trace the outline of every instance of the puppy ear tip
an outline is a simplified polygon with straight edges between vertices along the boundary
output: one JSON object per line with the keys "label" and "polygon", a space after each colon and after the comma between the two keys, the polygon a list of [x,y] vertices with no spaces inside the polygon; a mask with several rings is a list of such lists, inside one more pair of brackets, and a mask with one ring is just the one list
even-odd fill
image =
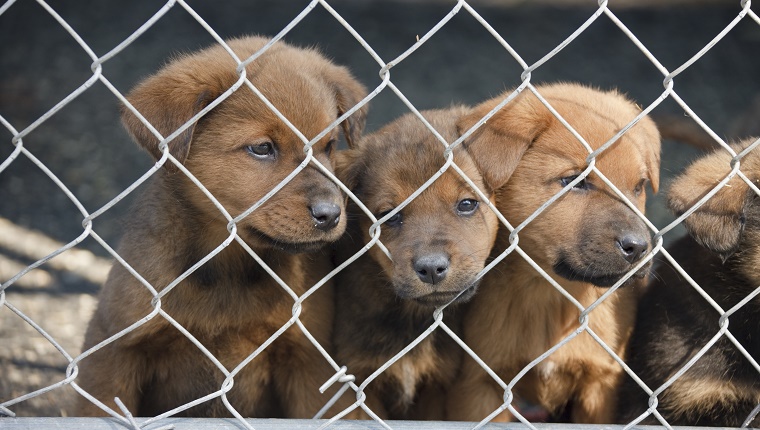
{"label": "puppy ear tip", "polygon": [[744,230],[744,223],[728,220],[724,220],[725,224],[717,230],[714,226],[711,228],[690,223],[686,224],[687,230],[697,243],[720,257],[723,263],[739,250]]}
{"label": "puppy ear tip", "polygon": [[735,242],[730,244],[726,243],[712,243],[700,240],[697,238],[697,242],[715,254],[721,259],[721,263],[725,264],[728,259],[736,253],[739,249],[739,242],[738,237]]}

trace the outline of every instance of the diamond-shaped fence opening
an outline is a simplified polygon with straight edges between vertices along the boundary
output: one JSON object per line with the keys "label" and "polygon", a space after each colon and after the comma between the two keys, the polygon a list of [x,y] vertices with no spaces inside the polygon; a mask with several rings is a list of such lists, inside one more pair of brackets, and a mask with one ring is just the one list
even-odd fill
{"label": "diamond-shaped fence opening", "polygon": [[[267,2],[138,1],[119,14],[59,1],[7,0],[0,9],[0,121],[7,146],[0,151],[0,416],[10,428],[80,425],[164,428],[214,425],[257,428],[353,426],[344,420],[362,418],[366,428],[480,428],[507,419],[531,428],[565,423],[754,426],[760,409],[760,370],[756,331],[758,210],[757,111],[760,23],[750,1],[700,2],[550,1],[528,6],[472,1],[405,2],[328,0]],[[625,54],[612,60],[602,38],[611,33],[627,42]],[[578,88],[579,75],[586,86],[625,89],[626,96]],[[481,236],[478,248],[466,251],[468,278],[456,255]],[[153,157],[148,163],[120,127],[119,114],[133,139]],[[319,52],[282,53],[284,44],[318,47]],[[732,111],[709,116],[717,94]],[[653,149],[655,122],[666,141],[661,154]],[[704,159],[684,171],[684,150]],[[644,212],[645,195],[660,186],[660,195]],[[623,270],[608,260],[619,252],[628,263]],[[599,236],[608,229],[615,238],[611,249]],[[160,69],[147,86],[128,89]],[[80,414],[110,416],[106,419],[65,418]],[[99,305],[93,292],[105,283]],[[723,49],[745,55],[713,55]],[[253,33],[261,39],[232,40]]]}

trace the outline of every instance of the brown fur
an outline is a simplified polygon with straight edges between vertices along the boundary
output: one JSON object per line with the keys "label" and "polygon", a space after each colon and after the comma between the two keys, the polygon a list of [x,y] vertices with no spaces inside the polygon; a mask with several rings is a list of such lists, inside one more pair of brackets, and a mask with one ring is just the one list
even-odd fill
{"label": "brown fur", "polygon": [[[610,286],[632,268],[649,248],[650,235],[643,222],[593,172],[579,188],[571,189],[519,233],[519,246],[545,271],[586,308],[607,290],[596,285]],[[579,310],[514,251],[484,277],[481,291],[470,304],[463,325],[465,342],[508,384],[527,364],[579,327]],[[526,91],[506,106],[471,136],[466,145],[485,157],[476,159],[484,171],[509,182],[496,191],[497,206],[514,227],[563,188],[563,183],[586,168],[587,151],[532,93]],[[527,373],[514,388],[517,394],[557,414],[565,410],[572,421],[597,423],[612,422],[612,397],[622,368],[584,331]],[[594,149],[599,147],[639,113],[637,108],[618,93],[598,91],[572,84],[555,84],[537,89]],[[657,190],[660,140],[656,128],[649,118],[644,118],[596,160],[596,167],[643,212],[647,180]],[[502,405],[503,391],[473,360],[467,359],[449,398],[449,419],[480,421]],[[588,326],[621,356],[635,309],[634,291],[628,287],[619,290],[592,311]],[[459,123],[462,131],[470,128],[504,98],[500,97],[483,103]],[[624,258],[621,245],[626,237],[638,240],[639,247],[632,251],[633,264]],[[498,255],[509,246],[509,230],[501,227],[493,254]],[[649,269],[645,265],[630,281],[639,283]],[[497,419],[510,419],[506,412]]]}
{"label": "brown fur", "polygon": [[[689,233],[668,247],[668,252],[700,287],[724,310],[732,309],[760,285],[760,207],[758,197],[742,179],[737,175],[683,221]],[[629,366],[652,390],[656,390],[672,377],[719,331],[720,314],[668,263],[656,268],[655,276],[642,299],[631,341]],[[718,339],[686,372],[658,396],[658,412],[672,425],[739,427],[760,400],[760,379],[756,370],[732,342],[723,337]],[[691,208],[730,173],[732,156],[722,148],[699,159],[674,181],[669,192],[669,206],[679,215]],[[729,331],[756,361],[760,360],[760,348],[756,340],[758,331],[758,299],[754,298],[729,317]],[[616,419],[622,423],[631,422],[647,410],[648,397],[633,379],[626,378],[621,389]],[[754,150],[741,159],[741,170],[756,186],[760,181],[760,153]],[[754,137],[732,146],[737,154],[754,142]],[[643,420],[643,424],[660,424],[651,414]],[[750,424],[754,427],[759,422],[756,417]]]}
{"label": "brown fur", "polygon": [[739,427],[751,411],[751,408],[742,408],[745,404],[749,406],[760,404],[760,390],[755,387],[749,387],[745,384],[724,379],[696,377],[686,374],[674,382],[665,396],[662,396],[660,409],[668,410],[667,418],[672,425],[677,422],[686,423],[699,423],[707,411],[719,410],[723,412],[722,416],[717,414],[711,416],[717,417],[717,421],[709,424],[717,425],[722,422],[726,426]]}
{"label": "brown fur", "polygon": [[[234,218],[245,211],[304,160],[303,143],[245,85],[199,120],[193,127],[169,143],[170,153],[202,182]],[[294,301],[235,240],[161,299],[161,309],[184,327],[231,372],[291,318]],[[77,384],[116,411],[114,397],[119,397],[135,417],[159,414],[220,390],[225,375],[164,317],[157,315],[81,362]],[[159,292],[229,237],[226,219],[184,174],[168,161],[136,201],[118,253]],[[338,187],[311,164],[263,205],[237,224],[237,233],[299,297],[326,274],[330,265],[322,253],[304,254],[337,239],[344,232],[346,216],[332,217],[330,225],[317,229],[318,204],[342,211],[344,202]],[[366,95],[362,86],[344,69],[329,62],[316,52],[278,43],[247,67],[247,76],[308,139],[316,135]],[[227,399],[245,417],[278,416],[311,417],[330,397],[319,394],[318,389],[334,372],[296,325],[286,331],[237,374]],[[139,85],[127,96],[130,103],[166,137],[238,80],[233,59],[219,46],[178,58]],[[87,330],[85,351],[152,313],[151,293],[118,262],[112,269],[100,295],[99,306]],[[304,302],[300,319],[322,345],[330,349],[333,301],[331,285],[326,284]],[[123,121],[136,141],[159,159],[158,141],[130,111],[124,110]],[[195,416],[230,416],[219,397],[180,413]],[[228,42],[242,60],[262,48],[268,39],[249,37]],[[332,141],[338,138],[335,129],[314,145],[314,157],[330,170]],[[349,144],[357,138],[364,121],[364,108],[344,124]],[[103,411],[82,398],[79,415],[104,415]],[[248,151],[269,143],[277,152],[260,159]]]}
{"label": "brown fur", "polygon": [[[339,274],[336,281],[337,298],[335,340],[337,362],[348,365],[348,372],[354,374],[360,384],[435,322],[432,315],[435,308],[452,301],[461,292],[457,304],[470,298],[478,287],[474,277],[483,269],[497,231],[496,215],[482,202],[469,216],[457,211],[459,203],[467,199],[481,200],[451,167],[420,195],[401,210],[401,223],[395,224],[390,220],[382,225],[380,239],[390,252],[392,261],[375,245]],[[416,116],[408,114],[363,139],[357,147],[342,154],[337,168],[341,178],[377,218],[401,203],[445,164],[444,147]],[[369,407],[382,418],[401,419],[444,419],[445,392],[456,374],[462,351],[446,333],[439,329],[433,332],[414,348],[370,383],[365,390]],[[343,262],[361,249],[371,238],[368,231],[373,222],[353,204],[349,206],[352,219],[345,240],[340,242],[339,261]],[[458,107],[422,113],[449,143],[458,137],[455,122],[470,109]],[[485,182],[470,154],[460,146],[454,152],[454,161],[481,190],[491,190],[502,184]],[[445,256],[448,271],[443,279],[427,278],[428,272],[418,272],[426,257]],[[459,330],[459,306],[448,306],[444,311],[444,322],[454,330]],[[363,410],[356,410],[349,418],[367,418]]]}

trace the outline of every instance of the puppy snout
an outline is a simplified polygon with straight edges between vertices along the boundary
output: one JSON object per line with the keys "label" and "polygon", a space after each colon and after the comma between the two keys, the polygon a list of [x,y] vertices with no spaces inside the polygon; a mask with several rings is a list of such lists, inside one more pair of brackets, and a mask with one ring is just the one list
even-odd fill
{"label": "puppy snout", "polygon": [[617,239],[617,247],[625,260],[632,264],[643,256],[647,252],[649,245],[648,240],[644,237],[634,234],[629,233],[623,235]]}
{"label": "puppy snout", "polygon": [[441,253],[429,254],[416,259],[413,263],[413,267],[418,277],[424,282],[430,284],[437,284],[444,280],[448,272],[450,261],[448,256]]}
{"label": "puppy snout", "polygon": [[340,220],[341,211],[341,207],[334,203],[321,201],[323,202],[318,202],[309,207],[312,218],[314,222],[314,226],[318,229],[325,231],[329,231],[337,226]]}

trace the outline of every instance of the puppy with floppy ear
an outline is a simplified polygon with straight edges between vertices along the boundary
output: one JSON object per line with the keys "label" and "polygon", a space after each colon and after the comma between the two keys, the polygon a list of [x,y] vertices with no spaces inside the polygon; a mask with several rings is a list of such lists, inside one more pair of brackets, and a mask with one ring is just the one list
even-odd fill
{"label": "puppy with floppy ear", "polygon": [[[135,417],[167,412],[195,416],[230,416],[219,392],[229,373],[256,351],[293,316],[294,298],[235,240],[192,272],[192,268],[229,238],[228,221],[197,186],[168,159],[135,203],[117,253],[148,283],[160,292],[170,285],[174,287],[160,298],[160,314],[153,312],[153,293],[120,264],[114,265],[100,295],[99,304],[86,332],[85,351],[112,337],[119,336],[80,363],[77,385],[115,411],[117,396]],[[305,160],[304,143],[251,91],[244,85],[168,144],[170,155],[190,171],[234,218],[250,208]],[[320,253],[306,254],[340,238],[345,228],[344,200],[337,186],[311,163],[272,197],[236,224],[236,233],[295,294],[301,296],[329,271],[329,260]],[[308,138],[315,137],[365,96],[365,89],[343,68],[330,63],[316,51],[298,48],[279,42],[246,67],[247,77],[290,122]],[[335,372],[296,325],[287,329],[234,376],[234,384],[225,397],[242,416],[312,417],[331,396],[318,393],[318,387]],[[237,64],[220,45],[175,59],[156,74],[139,84],[126,98],[164,136],[170,135],[238,81]],[[303,302],[299,319],[322,346],[330,350],[333,306],[332,289],[328,282]],[[123,120],[134,139],[157,159],[162,158],[158,140],[132,112],[124,109]],[[313,157],[330,170],[338,131],[332,130],[313,146]],[[229,40],[229,45],[242,60],[261,49],[268,40],[259,36]],[[349,144],[354,144],[364,124],[365,108],[342,124]],[[221,369],[175,327],[181,324],[225,369]],[[79,409],[80,415],[104,415],[104,411],[82,397]],[[206,396],[211,398],[188,409],[187,404]]]}
{"label": "puppy with floppy ear", "polygon": [[[335,358],[361,383],[419,336],[434,323],[433,313],[437,307],[452,304],[443,310],[445,323],[455,331],[459,325],[459,304],[471,298],[479,283],[477,276],[484,267],[497,231],[497,217],[452,167],[418,196],[382,224],[380,239],[390,253],[391,259],[375,245],[336,276]],[[446,162],[443,145],[415,115],[407,114],[365,138],[353,149],[340,154],[338,168],[339,176],[378,219],[392,211],[439,171]],[[367,405],[383,419],[443,419],[445,415],[445,391],[456,374],[462,350],[445,332],[437,329],[366,386]],[[354,204],[349,204],[349,232],[338,244],[337,260],[341,263],[354,255],[371,240],[369,232],[372,221]],[[456,121],[470,110],[464,107],[454,107],[446,110],[424,111],[423,115],[448,143],[458,139]],[[460,146],[453,151],[454,161],[476,185],[488,195],[500,184],[482,176],[471,154]],[[357,408],[349,418],[366,418],[364,411]]]}
{"label": "puppy with floppy ear", "polygon": [[[485,176],[507,182],[496,190],[496,206],[513,226],[518,226],[554,195],[567,187],[573,186],[518,233],[518,245],[530,258],[585,309],[623,277],[635,271],[627,283],[641,283],[648,272],[648,265],[635,269],[650,248],[649,229],[621,197],[594,171],[583,177],[589,153],[574,136],[532,93],[525,91],[506,105],[465,141]],[[532,361],[579,329],[581,310],[550,283],[515,250],[484,276],[480,293],[474,297],[464,316],[463,334],[466,344],[508,384]],[[565,413],[575,422],[612,423],[613,397],[622,369],[588,332],[581,332],[526,373],[514,386],[515,393],[555,414]],[[604,92],[573,84],[538,86],[538,93],[596,150],[639,114],[638,107],[616,92]],[[654,122],[645,117],[610,147],[595,158],[595,165],[638,210],[644,211],[646,183],[657,189],[660,141]],[[449,419],[481,421],[501,406],[505,393],[473,359],[465,358],[460,376],[450,391],[448,406]],[[635,305],[634,292],[626,286],[603,301],[588,316],[588,325],[616,354],[623,355]],[[469,129],[503,100],[502,96],[479,105],[459,122],[460,133]],[[501,227],[492,256],[498,256],[510,246],[508,228]],[[498,419],[511,419],[505,411]]]}
{"label": "puppy with floppy ear", "polygon": [[[668,252],[685,271],[724,311],[729,311],[760,286],[760,207],[757,195],[739,176],[735,176],[713,196],[683,221],[689,234],[668,247]],[[657,390],[686,365],[720,330],[721,313],[715,308],[678,272],[668,262],[656,269],[654,279],[640,303],[635,327],[631,340],[627,365],[653,390]],[[726,336],[722,336],[689,369],[658,396],[657,411],[672,425],[740,427],[756,405],[760,404],[760,375],[755,367]],[[674,181],[669,192],[669,205],[677,215],[686,212],[730,173],[732,156],[726,151],[719,149],[698,160]],[[753,299],[728,317],[728,330],[756,362],[760,361],[760,345],[757,341],[760,315],[758,298]],[[648,396],[632,378],[626,378],[621,390],[617,414],[618,422],[627,423],[637,418],[648,409]],[[760,179],[760,153],[754,150],[741,159],[740,170],[756,185]],[[738,154],[756,140],[749,139],[732,146]],[[642,424],[660,424],[654,416],[649,415]],[[757,418],[748,425],[758,426]]]}

